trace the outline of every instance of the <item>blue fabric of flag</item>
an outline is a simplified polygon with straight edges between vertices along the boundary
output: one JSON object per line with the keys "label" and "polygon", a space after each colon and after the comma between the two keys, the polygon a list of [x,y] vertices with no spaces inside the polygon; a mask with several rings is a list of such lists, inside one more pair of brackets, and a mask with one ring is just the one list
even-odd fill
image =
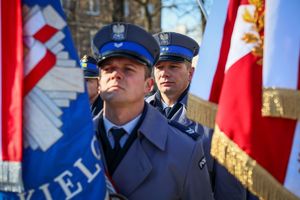
{"label": "blue fabric of flag", "polygon": [[[25,191],[21,194],[4,192],[0,192],[0,199],[94,199],[105,200],[106,190],[105,178],[103,168],[103,164],[101,160],[99,144],[95,136],[89,103],[87,94],[84,89],[82,92],[73,92],[74,96],[68,101],[63,101],[60,99],[53,100],[62,111],[57,119],[51,118],[52,122],[56,124],[61,121],[62,122],[59,126],[59,131],[62,133],[56,141],[46,147],[42,145],[38,146],[34,146],[34,139],[30,138],[24,144],[24,149],[22,167],[23,178]],[[71,73],[78,68],[81,73],[81,78],[75,81],[81,81],[85,89],[84,81],[77,54],[73,44],[68,26],[66,24],[55,37],[44,44],[56,57],[60,61],[64,61],[67,55],[68,60],[62,63],[67,64],[74,63],[74,68]],[[65,17],[59,0],[24,0],[23,5],[33,13],[37,10],[45,8],[50,6],[51,8],[48,14],[44,13],[46,17],[52,17],[51,12],[57,12],[64,21]],[[44,130],[41,140],[46,142],[52,137],[51,132],[43,122],[37,122]],[[61,94],[68,95],[72,92],[66,92],[62,90],[57,92],[42,92],[51,99],[53,95]],[[42,105],[38,101],[43,98],[37,95],[34,105]],[[62,35],[64,36],[58,44],[50,46],[52,41],[53,45]],[[58,68],[57,72],[71,68],[68,66]],[[39,88],[31,90],[30,94],[37,91],[43,91]],[[47,110],[54,111],[46,107],[42,108],[48,116]],[[41,41],[49,39],[42,36],[39,37]],[[41,83],[38,83],[41,88],[44,87]],[[48,31],[53,28],[46,27]],[[50,19],[45,21],[51,23]],[[57,60],[56,64],[61,64]],[[24,138],[29,137],[24,134]],[[63,105],[64,102],[69,104]],[[66,82],[70,81],[66,78]],[[58,49],[63,46],[63,49]]]}

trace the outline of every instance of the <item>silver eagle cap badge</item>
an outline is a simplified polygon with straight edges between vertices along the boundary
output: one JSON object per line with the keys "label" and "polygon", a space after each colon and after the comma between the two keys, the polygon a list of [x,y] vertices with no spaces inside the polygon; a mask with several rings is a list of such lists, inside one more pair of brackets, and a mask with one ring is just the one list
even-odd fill
{"label": "silver eagle cap badge", "polygon": [[112,39],[116,41],[120,41],[125,39],[125,25],[123,24],[114,24],[112,27]]}

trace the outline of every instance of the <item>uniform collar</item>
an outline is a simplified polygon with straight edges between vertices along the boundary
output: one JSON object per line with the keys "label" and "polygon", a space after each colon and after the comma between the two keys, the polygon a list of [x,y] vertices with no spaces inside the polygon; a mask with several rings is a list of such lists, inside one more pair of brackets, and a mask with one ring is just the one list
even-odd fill
{"label": "uniform collar", "polygon": [[130,135],[131,134],[133,130],[136,126],[139,121],[139,118],[140,120],[142,114],[140,114],[132,120],[125,124],[121,126],[119,126],[113,123],[109,120],[103,115],[103,121],[106,132],[107,135],[109,131],[112,128],[123,128],[126,132],[126,133]]}
{"label": "uniform collar", "polygon": [[175,104],[174,104],[170,106],[168,106],[162,99],[161,102],[162,108],[163,110],[168,107],[172,108]]}
{"label": "uniform collar", "polygon": [[177,103],[182,103],[180,104],[186,105],[187,103],[187,101],[188,97],[187,99],[188,94],[187,96],[190,86],[190,84],[182,93],[177,100],[175,104],[171,105],[173,106],[168,106],[163,100],[159,91],[158,90],[155,94],[155,101],[158,101],[159,103],[158,107],[159,106],[163,109],[165,109],[167,107],[172,107]]}
{"label": "uniform collar", "polygon": [[139,133],[143,134],[145,138],[146,138],[157,147],[161,150],[165,150],[166,143],[167,139],[167,134],[170,130],[169,126],[167,122],[167,119],[157,111],[154,107],[150,106],[147,104],[145,104],[146,110],[146,114],[144,119],[139,129]]}

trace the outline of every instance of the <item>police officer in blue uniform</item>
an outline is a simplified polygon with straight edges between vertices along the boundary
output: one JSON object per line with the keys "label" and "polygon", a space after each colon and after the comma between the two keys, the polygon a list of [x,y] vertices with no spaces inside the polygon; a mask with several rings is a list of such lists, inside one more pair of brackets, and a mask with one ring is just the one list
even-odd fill
{"label": "police officer in blue uniform", "polygon": [[192,58],[197,55],[199,50],[199,44],[191,38],[182,34],[171,32],[163,32],[154,35],[155,38],[160,46],[160,54],[159,59],[154,68],[154,76],[158,91],[153,95],[147,98],[146,101],[155,107],[170,120],[179,122],[197,132],[202,133],[203,131],[203,127],[186,118],[186,106],[187,102],[189,85],[195,68],[192,67]]}
{"label": "police officer in blue uniform", "polygon": [[103,106],[103,102],[99,94],[99,70],[97,66],[97,62],[93,57],[86,55],[84,55],[80,61],[81,68],[83,69],[84,76],[87,87],[89,98],[90,103],[90,107],[92,114],[93,117],[97,115],[101,110]]}
{"label": "police officer in blue uniform", "polygon": [[[152,105],[164,115],[171,123],[181,127],[181,129],[186,129],[185,133],[186,133],[194,139],[203,144],[204,149],[210,175],[215,198],[225,200],[240,200],[247,199],[247,195],[246,191],[238,181],[222,166],[215,161],[210,154],[211,142],[213,130],[199,124],[187,118],[186,114],[187,108],[187,104],[188,92],[194,69],[192,66],[192,58],[198,54],[199,47],[196,41],[185,35],[173,32],[163,32],[154,35],[155,38],[160,46],[160,53],[159,60],[154,67],[154,76],[158,91],[153,95],[147,98],[146,101]],[[180,125],[176,124],[177,121]]]}
{"label": "police officer in blue uniform", "polygon": [[[173,32],[164,32],[153,35],[160,46],[160,54],[159,59],[154,68],[154,78],[158,89],[156,93],[146,98],[146,101],[156,108],[158,110],[173,124],[182,128],[180,129],[186,129],[185,133],[186,133],[194,139],[198,139],[199,136],[204,140],[210,140],[212,130],[211,130],[187,118],[186,114],[189,85],[194,71],[192,64],[193,57],[197,55],[199,50],[199,46],[197,42],[191,38],[185,35]],[[210,142],[204,142],[204,148],[205,152],[210,158]],[[212,160],[208,158],[208,165],[210,172],[212,169]],[[176,121],[183,126],[176,125]]]}
{"label": "police officer in blue uniform", "polygon": [[111,177],[118,191],[129,199],[134,200],[171,200],[175,199],[204,200],[213,199],[206,165],[202,145],[196,142],[168,123],[167,119],[151,106],[144,101],[144,95],[150,91],[153,85],[153,80],[151,76],[151,71],[159,56],[159,46],[151,34],[139,27],[131,24],[121,23],[114,23],[101,28],[93,39],[93,50],[98,59],[98,65],[100,69],[100,94],[104,102],[103,110],[94,119],[97,135],[102,147],[101,152],[105,162],[105,167]]}

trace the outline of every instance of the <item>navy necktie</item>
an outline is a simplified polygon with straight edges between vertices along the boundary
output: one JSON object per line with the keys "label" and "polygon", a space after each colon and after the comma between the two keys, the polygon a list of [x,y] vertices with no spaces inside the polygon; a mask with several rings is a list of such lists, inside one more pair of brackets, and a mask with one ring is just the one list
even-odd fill
{"label": "navy necktie", "polygon": [[126,131],[122,128],[114,128],[110,129],[112,135],[114,139],[114,147],[111,151],[107,156],[107,162],[109,173],[112,175],[117,165],[116,163],[118,163],[118,157],[119,157],[122,150],[121,146],[120,145],[120,140],[126,133]]}
{"label": "navy necktie", "polygon": [[169,114],[172,108],[173,107],[166,107],[164,110],[164,114],[167,118]]}
{"label": "navy necktie", "polygon": [[111,131],[112,135],[114,139],[114,145],[115,143],[113,150],[115,156],[118,152],[119,152],[121,148],[120,144],[120,140],[126,133],[126,131],[122,128],[112,128]]}

